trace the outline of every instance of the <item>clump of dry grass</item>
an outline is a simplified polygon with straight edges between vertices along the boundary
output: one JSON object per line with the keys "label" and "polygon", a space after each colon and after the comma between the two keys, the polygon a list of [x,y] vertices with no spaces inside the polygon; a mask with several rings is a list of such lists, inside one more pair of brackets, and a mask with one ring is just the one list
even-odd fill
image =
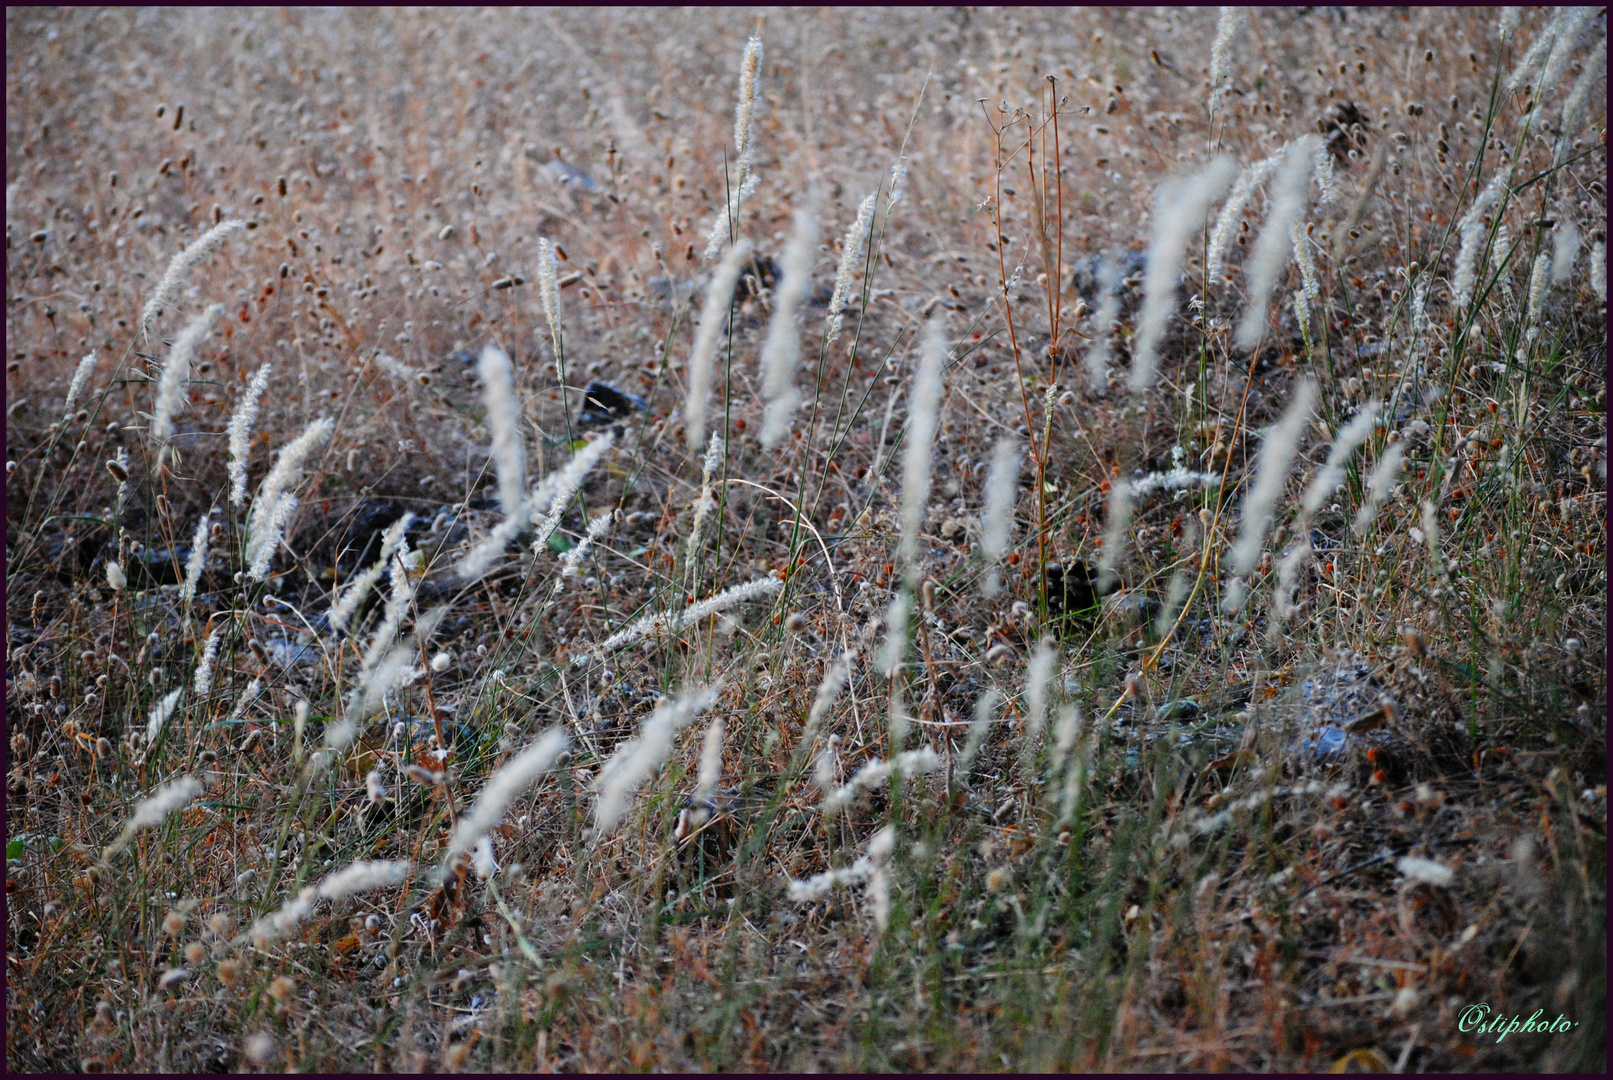
{"label": "clump of dry grass", "polygon": [[[701,11],[594,12],[43,11],[8,10],[7,1067],[23,1069],[1000,1069],[1605,1068],[1605,111],[1604,13],[1286,10],[775,13],[757,35]],[[1471,1004],[1578,1021],[1569,1033],[1479,1038],[1459,1024]],[[205,338],[182,320],[222,305]]]}

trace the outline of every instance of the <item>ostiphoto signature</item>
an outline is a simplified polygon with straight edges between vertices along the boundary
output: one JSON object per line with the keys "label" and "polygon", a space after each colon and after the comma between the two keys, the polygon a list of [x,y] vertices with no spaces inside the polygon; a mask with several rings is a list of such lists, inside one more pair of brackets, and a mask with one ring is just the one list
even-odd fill
{"label": "ostiphoto signature", "polygon": [[1560,1014],[1554,1019],[1544,1019],[1544,1009],[1538,1009],[1527,1019],[1517,1016],[1510,1017],[1493,1011],[1487,1003],[1476,1003],[1463,1010],[1458,1021],[1460,1031],[1481,1034],[1495,1034],[1497,1044],[1512,1033],[1564,1033],[1578,1025],[1579,1021],[1572,1021]]}

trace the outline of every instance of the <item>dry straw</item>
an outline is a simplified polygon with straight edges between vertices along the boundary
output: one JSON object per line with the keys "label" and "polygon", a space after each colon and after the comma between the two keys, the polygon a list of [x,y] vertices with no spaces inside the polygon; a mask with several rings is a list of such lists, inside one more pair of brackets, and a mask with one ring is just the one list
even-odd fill
{"label": "dry straw", "polygon": [[742,238],[730,248],[719,265],[708,287],[688,364],[688,397],[685,412],[686,433],[690,454],[697,453],[702,449],[705,439],[706,414],[719,338],[726,322],[731,299],[741,271],[750,252],[750,242]]}
{"label": "dry straw", "polygon": [[232,220],[217,224],[173,257],[156,290],[143,308],[139,324],[140,335],[149,338],[154,319],[172,302],[191,271],[219,248],[231,233],[246,228],[246,221]]}

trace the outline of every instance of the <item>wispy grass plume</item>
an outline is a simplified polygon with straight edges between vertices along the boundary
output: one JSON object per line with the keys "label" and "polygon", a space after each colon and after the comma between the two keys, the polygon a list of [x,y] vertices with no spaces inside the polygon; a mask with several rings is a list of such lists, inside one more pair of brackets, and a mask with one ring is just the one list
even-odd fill
{"label": "wispy grass plume", "polygon": [[942,396],[942,375],[946,354],[946,341],[940,319],[935,317],[928,325],[921,351],[920,360],[910,400],[909,422],[905,438],[900,540],[898,547],[898,557],[910,586],[916,584],[920,568],[918,537],[928,509],[934,448]]}
{"label": "wispy grass plume", "polygon": [[988,597],[997,595],[1002,589],[1000,561],[1006,554],[1010,545],[1021,460],[1016,440],[1010,435],[999,439],[995,446],[986,481],[985,508],[981,533],[981,552],[988,569],[983,580],[983,593]]}
{"label": "wispy grass plume", "polygon": [[239,506],[244,502],[247,484],[247,460],[250,452],[251,430],[256,419],[261,398],[267,386],[271,365],[266,363],[259,367],[242,395],[228,425],[228,470],[230,481],[229,500],[232,505]]}
{"label": "wispy grass plume", "polygon": [[1130,388],[1135,394],[1153,385],[1157,364],[1157,355],[1170,314],[1175,310],[1182,256],[1189,239],[1202,228],[1203,218],[1211,203],[1224,191],[1236,171],[1230,159],[1218,157],[1196,172],[1166,181],[1158,188],[1155,199],[1153,235],[1147,252],[1143,286],[1143,300],[1134,341]]}
{"label": "wispy grass plume", "polygon": [[861,254],[862,246],[869,234],[876,203],[876,194],[869,194],[861,204],[856,217],[843,238],[841,258],[828,307],[824,348],[831,346],[840,333],[844,311],[849,297],[852,280]]}
{"label": "wispy grass plume", "polygon": [[556,728],[544,733],[530,745],[507,761],[489,777],[476,801],[468,812],[460,818],[444,854],[443,864],[446,869],[460,854],[468,851],[497,825],[516,798],[551,769],[569,741],[564,731]]}
{"label": "wispy grass plume", "polygon": [[1289,145],[1278,172],[1270,210],[1249,261],[1248,276],[1249,302],[1235,332],[1235,345],[1241,349],[1253,349],[1265,332],[1271,292],[1292,248],[1291,224],[1302,214],[1306,184],[1313,166],[1313,146],[1316,136],[1306,136]]}
{"label": "wispy grass plume", "polygon": [[172,814],[203,794],[203,785],[196,778],[186,775],[172,781],[138,804],[118,838],[103,851],[103,859],[109,858],[126,846],[139,830],[158,826]]}
{"label": "wispy grass plume", "polygon": [[68,390],[64,400],[62,419],[64,423],[72,417],[73,407],[83,387],[97,362],[96,355],[92,352],[81,359],[70,382]]}
{"label": "wispy grass plume", "polygon": [[305,461],[314,448],[324,443],[333,431],[333,422],[328,418],[320,418],[311,422],[298,437],[282,449],[274,466],[261,485],[253,504],[249,520],[246,559],[249,564],[249,577],[260,581],[267,574],[269,563],[296,502],[290,491],[302,478]]}
{"label": "wispy grass plume", "polygon": [[191,548],[187,561],[185,576],[181,584],[180,593],[181,601],[188,604],[194,600],[199,582],[206,565],[208,543],[211,531],[210,513],[201,518],[193,534]]}
{"label": "wispy grass plume", "polygon": [[230,234],[246,228],[245,220],[229,220],[216,225],[174,256],[158,286],[143,308],[139,323],[141,337],[149,338],[152,325],[156,317],[172,303],[191,271],[220,247]]}
{"label": "wispy grass plume", "polygon": [[643,724],[638,735],[624,744],[602,767],[594,786],[598,793],[595,817],[595,843],[605,837],[619,824],[627,809],[629,799],[638,788],[665,760],[677,731],[692,721],[716,699],[715,688],[707,688],[661,704]]}
{"label": "wispy grass plume", "polygon": [[165,446],[174,433],[172,419],[185,401],[184,387],[190,376],[190,361],[195,347],[210,334],[213,322],[223,310],[222,305],[211,305],[187,323],[175,340],[168,359],[159,377],[156,400],[151,419],[150,432],[152,439]]}
{"label": "wispy grass plume", "polygon": [[519,515],[524,505],[525,478],[524,451],[519,430],[519,401],[516,395],[513,369],[508,356],[502,349],[489,345],[481,351],[478,368],[492,441],[491,455],[497,481],[501,506],[504,513],[510,516]]}
{"label": "wispy grass plume", "polygon": [[797,313],[808,292],[817,231],[812,215],[804,210],[795,212],[792,234],[783,254],[780,281],[774,295],[774,311],[762,349],[763,391],[767,406],[761,439],[764,446],[772,448],[787,436],[791,419],[801,400],[795,381],[800,352],[800,343]]}
{"label": "wispy grass plume", "polygon": [[1305,378],[1299,385],[1289,406],[1267,435],[1260,450],[1254,482],[1244,500],[1240,535],[1232,550],[1230,562],[1235,579],[1229,584],[1223,607],[1229,612],[1241,610],[1246,594],[1244,583],[1258,562],[1273,515],[1285,488],[1293,456],[1317,398],[1317,387],[1313,379]]}
{"label": "wispy grass plume", "polygon": [[740,238],[728,251],[714,274],[708,287],[687,368],[688,396],[685,412],[685,427],[690,454],[699,453],[705,441],[706,416],[719,338],[725,325],[734,289],[751,248],[748,238]]}

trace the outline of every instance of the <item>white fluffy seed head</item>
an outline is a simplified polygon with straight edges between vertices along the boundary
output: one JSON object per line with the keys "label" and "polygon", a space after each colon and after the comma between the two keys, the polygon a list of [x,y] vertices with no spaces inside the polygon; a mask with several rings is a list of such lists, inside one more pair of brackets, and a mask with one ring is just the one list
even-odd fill
{"label": "white fluffy seed head", "polygon": [[196,696],[204,696],[210,691],[213,678],[213,670],[225,625],[221,624],[210,632],[204,646],[203,652],[194,677],[193,688]]}
{"label": "white fluffy seed head", "polygon": [[413,519],[413,514],[407,512],[384,531],[379,556],[375,564],[358,576],[347,588],[332,607],[328,621],[333,630],[339,632],[345,628],[351,617],[370,590],[391,565],[393,553],[405,544],[405,534]]}
{"label": "white fluffy seed head", "polygon": [[798,310],[808,291],[817,233],[816,224],[808,211],[796,211],[792,232],[782,258],[780,282],[775,293],[775,308],[762,349],[763,393],[768,403],[761,438],[764,447],[775,447],[788,434],[790,420],[801,400],[795,381],[800,352],[799,329],[797,325]]}
{"label": "white fluffy seed head", "polygon": [[1034,751],[1046,723],[1049,685],[1053,675],[1058,653],[1046,640],[1039,643],[1032,655],[1027,671],[1026,694],[1027,709],[1026,724],[1026,737],[1027,749]]}
{"label": "white fluffy seed head", "polygon": [[286,503],[289,491],[301,480],[305,461],[314,448],[324,443],[331,435],[334,425],[330,418],[320,418],[311,422],[298,437],[281,450],[275,464],[261,485],[252,507],[248,527],[247,561],[255,568],[262,564],[263,573],[267,571],[267,561],[281,537],[272,527],[272,522],[278,518],[282,529],[296,500]]}
{"label": "white fluffy seed head", "polygon": [[246,228],[246,221],[232,220],[216,225],[174,256],[157,288],[142,310],[139,326],[141,336],[149,338],[152,325],[158,314],[172,303],[190,272],[213,253],[231,233]]}
{"label": "white fluffy seed head", "polygon": [[1559,126],[1561,132],[1553,158],[1553,166],[1560,166],[1566,161],[1573,147],[1574,138],[1578,131],[1585,108],[1597,83],[1606,73],[1606,42],[1604,38],[1596,46],[1593,55],[1576,81],[1564,105]]}
{"label": "white fluffy seed head", "polygon": [[1012,538],[1013,518],[1021,460],[1016,440],[1011,434],[999,440],[995,446],[986,481],[984,516],[981,538],[982,559],[988,564],[983,589],[987,597],[997,595],[1001,590],[999,562],[1007,553]]}
{"label": "white fluffy seed head", "polygon": [[1156,374],[1157,354],[1170,314],[1174,311],[1182,256],[1189,239],[1202,228],[1204,216],[1212,202],[1222,193],[1237,171],[1228,158],[1220,157],[1193,173],[1165,181],[1156,192],[1153,233],[1147,254],[1143,285],[1143,302],[1137,325],[1130,385],[1133,394],[1151,387]]}
{"label": "white fluffy seed head", "polygon": [[607,510],[595,515],[590,521],[581,539],[561,555],[561,577],[577,576],[582,563],[599,537],[614,519],[614,511]]}
{"label": "white fluffy seed head", "polygon": [[149,715],[145,738],[145,743],[148,748],[153,744],[166,726],[173,713],[183,690],[182,686],[170,692],[154,706]]}
{"label": "white fluffy seed head", "polygon": [[736,108],[734,136],[737,154],[736,161],[736,185],[742,185],[749,177],[753,146],[753,124],[758,82],[763,53],[762,39],[753,36],[748,41],[742,59],[738,97]]}
{"label": "white fluffy seed head", "polygon": [[909,601],[906,592],[898,592],[892,599],[885,617],[886,637],[878,658],[877,668],[883,674],[891,676],[899,669],[906,652],[909,610]]}
{"label": "white fluffy seed head", "polygon": [[492,441],[491,455],[497,481],[501,506],[506,516],[518,515],[523,507],[525,490],[524,449],[519,430],[519,400],[516,395],[513,369],[509,357],[502,349],[489,345],[483,349],[479,359],[478,368]]}
{"label": "white fluffy seed head", "polygon": [[185,398],[184,386],[190,375],[190,363],[195,347],[210,334],[213,322],[223,310],[222,305],[210,306],[189,321],[176,338],[158,381],[157,395],[150,426],[151,437],[160,444],[166,444],[173,434],[172,418],[182,405]]}
{"label": "white fluffy seed head", "polygon": [[1551,258],[1548,253],[1543,252],[1538,255],[1533,264],[1530,278],[1526,319],[1526,323],[1532,328],[1539,324],[1550,282]]}
{"label": "white fluffy seed head", "polygon": [[491,775],[470,811],[462,816],[449,843],[444,860],[445,868],[459,855],[470,850],[476,843],[498,824],[517,797],[552,768],[556,760],[569,743],[562,729],[551,729],[509,760]]}
{"label": "white fluffy seed head", "polygon": [[724,727],[721,717],[712,721],[705,734],[698,766],[695,800],[699,806],[705,807],[714,802],[721,777]]}
{"label": "white fluffy seed head", "polygon": [[1366,483],[1368,499],[1360,508],[1352,525],[1352,532],[1358,539],[1365,536],[1390,493],[1399,474],[1404,458],[1404,445],[1402,440],[1389,444]]}
{"label": "white fluffy seed head", "polygon": [[715,700],[715,690],[709,688],[660,705],[642,725],[639,735],[623,745],[601,770],[595,784],[598,794],[596,808],[595,841],[600,840],[614,830],[626,813],[630,798],[642,783],[661,766],[670,751],[674,735]]}
{"label": "white fluffy seed head", "polygon": [[1100,390],[1106,386],[1107,369],[1111,356],[1111,339],[1119,322],[1121,305],[1119,291],[1123,276],[1120,264],[1112,254],[1106,254],[1101,262],[1097,276],[1098,304],[1093,320],[1093,342],[1083,357],[1089,388]]}
{"label": "white fluffy seed head", "polygon": [[1129,482],[1123,478],[1115,478],[1112,483],[1108,504],[1103,547],[1099,562],[1100,581],[1106,585],[1113,581],[1123,552],[1131,510],[1131,490]]}
{"label": "white fluffy seed head", "polygon": [[1437,886],[1448,886],[1454,879],[1454,870],[1436,861],[1413,856],[1404,856],[1397,862],[1397,869],[1410,881]]}
{"label": "white fluffy seed head", "polygon": [[73,412],[73,407],[83,387],[97,362],[96,355],[92,352],[81,359],[70,382],[63,406],[63,424],[70,418]]}
{"label": "white fluffy seed head", "polygon": [[1243,212],[1257,185],[1265,181],[1276,169],[1281,159],[1275,156],[1247,166],[1240,175],[1221,211],[1212,230],[1206,253],[1205,281],[1207,288],[1219,285],[1224,257]]}
{"label": "white fluffy seed head", "polygon": [[1227,91],[1222,85],[1230,75],[1230,56],[1231,48],[1238,35],[1243,13],[1241,7],[1225,6],[1220,8],[1217,31],[1211,50],[1209,111],[1213,116]]}
{"label": "white fluffy seed head", "polygon": [[946,356],[946,341],[940,318],[933,318],[927,328],[911,397],[908,429],[905,437],[900,539],[897,554],[910,583],[916,582],[920,566],[918,536],[928,509],[932,467],[943,387],[942,375]]}
{"label": "white fluffy seed head", "polygon": [[1291,144],[1284,155],[1275,184],[1275,191],[1267,221],[1256,241],[1249,268],[1249,301],[1235,334],[1235,344],[1241,349],[1252,349],[1259,342],[1265,331],[1271,293],[1292,249],[1291,223],[1300,217],[1303,210],[1306,183],[1313,168],[1313,148],[1317,136],[1305,136]]}
{"label": "white fluffy seed head", "polygon": [[[1257,564],[1273,514],[1285,488],[1294,453],[1310,416],[1317,394],[1316,382],[1307,377],[1300,384],[1288,408],[1269,432],[1260,450],[1254,483],[1244,501],[1240,536],[1232,551],[1231,566],[1237,578],[1246,579]],[[1241,608],[1241,598],[1233,588],[1228,590],[1230,610]]]}
{"label": "white fluffy seed head", "polygon": [[377,860],[373,861],[356,861],[339,871],[328,876],[319,883],[316,894],[321,899],[336,900],[400,884],[406,881],[412,872],[412,863],[408,860]]}
{"label": "white fluffy seed head", "polygon": [[552,240],[540,236],[539,243],[537,273],[540,299],[550,331],[557,365],[557,377],[564,383],[563,373],[560,369],[562,356],[561,319],[558,280],[558,263],[556,249]]}
{"label": "white fluffy seed head", "polygon": [[230,479],[229,499],[232,505],[239,506],[244,502],[247,484],[247,461],[250,450],[251,430],[257,416],[260,400],[266,388],[271,368],[271,364],[265,363],[258,368],[239,401],[228,426],[228,472]]}
{"label": "white fluffy seed head", "polygon": [[203,785],[193,777],[186,775],[178,778],[158,790],[138,804],[118,838],[105,849],[103,857],[108,858],[124,847],[140,829],[156,827],[168,818],[171,814],[185,806],[203,793]]}
{"label": "white fluffy seed head", "polygon": [[1592,287],[1599,300],[1605,304],[1606,298],[1605,278],[1606,274],[1606,261],[1605,242],[1598,241],[1592,245],[1590,253],[1590,272]]}
{"label": "white fluffy seed head", "polygon": [[705,441],[706,416],[719,340],[726,321],[734,289],[751,247],[747,238],[740,238],[727,252],[713,276],[703,303],[702,312],[688,362],[688,396],[685,412],[685,427],[690,454],[699,453]]}
{"label": "white fluffy seed head", "polygon": [[1579,230],[1574,223],[1560,219],[1553,233],[1553,248],[1551,260],[1551,284],[1555,286],[1566,284],[1571,278],[1574,264],[1576,260],[1581,238]]}
{"label": "white fluffy seed head", "polygon": [[852,280],[861,254],[863,244],[870,232],[875,206],[876,194],[869,194],[861,204],[856,217],[843,238],[841,259],[827,311],[825,348],[832,344],[841,331],[844,310],[848,302]]}
{"label": "white fluffy seed head", "polygon": [[1332,495],[1344,479],[1344,468],[1350,456],[1371,434],[1374,429],[1380,403],[1375,399],[1366,404],[1346,426],[1334,441],[1325,464],[1318,473],[1302,499],[1301,508],[1301,522],[1308,522],[1320,509],[1326,499]]}
{"label": "white fluffy seed head", "polygon": [[181,585],[180,596],[182,602],[189,603],[194,600],[201,575],[205,568],[208,541],[210,534],[210,515],[204,515],[199,521],[192,539],[191,550],[187,559],[186,573]]}

